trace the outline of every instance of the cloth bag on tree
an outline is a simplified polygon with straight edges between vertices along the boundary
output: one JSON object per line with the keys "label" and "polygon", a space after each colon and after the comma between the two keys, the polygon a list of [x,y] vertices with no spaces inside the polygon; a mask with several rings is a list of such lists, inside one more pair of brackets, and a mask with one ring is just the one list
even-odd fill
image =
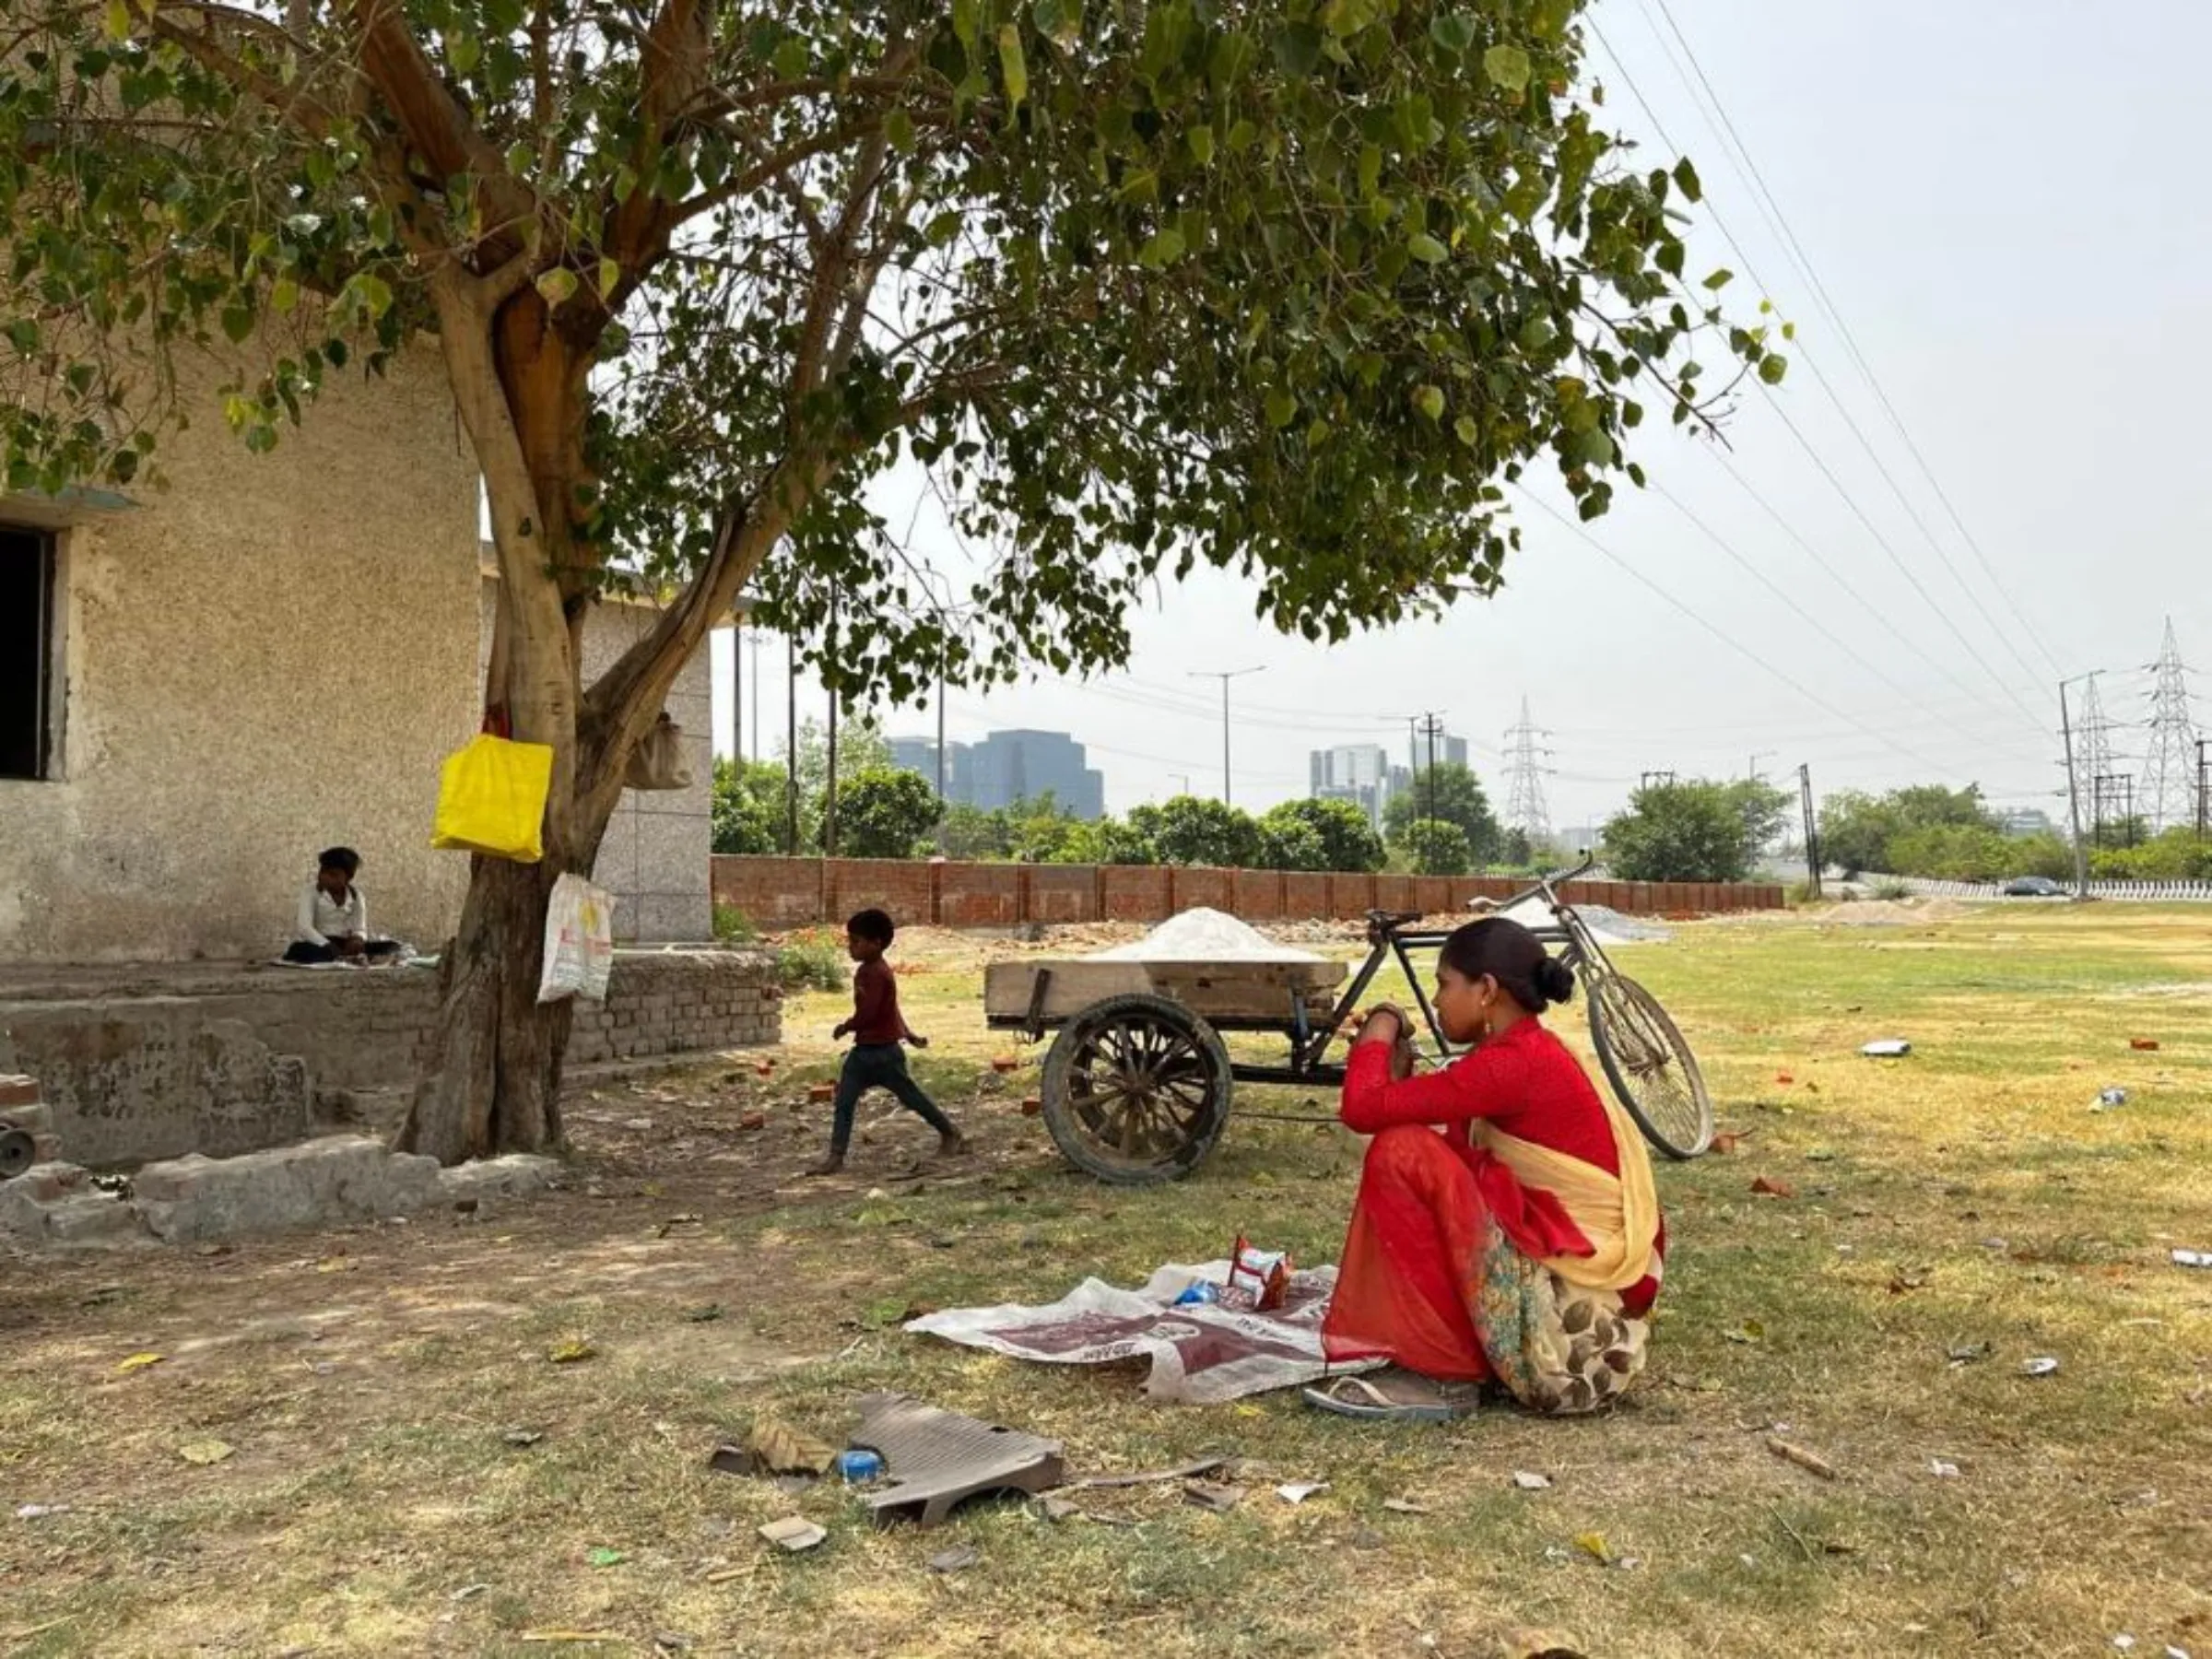
{"label": "cloth bag on tree", "polygon": [[537,1001],[542,1005],[573,995],[601,1003],[606,995],[614,948],[611,929],[611,912],[616,901],[611,894],[575,874],[564,874],[558,877],[549,900],[544,944],[544,964]]}
{"label": "cloth bag on tree", "polygon": [[543,859],[543,826],[554,759],[551,746],[515,742],[485,733],[444,760],[432,838],[432,848],[471,852],[528,864]]}
{"label": "cloth bag on tree", "polygon": [[626,767],[624,783],[628,789],[648,791],[672,791],[690,788],[695,776],[684,755],[684,731],[665,711],[630,755]]}

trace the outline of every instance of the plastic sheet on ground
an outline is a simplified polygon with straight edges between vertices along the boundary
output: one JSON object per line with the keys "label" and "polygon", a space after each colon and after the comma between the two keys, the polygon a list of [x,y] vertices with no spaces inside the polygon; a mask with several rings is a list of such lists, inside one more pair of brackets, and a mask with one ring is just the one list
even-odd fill
{"label": "plastic sheet on ground", "polygon": [[1333,1265],[1294,1272],[1283,1307],[1265,1313],[1254,1311],[1249,1288],[1223,1288],[1215,1301],[1175,1306],[1175,1299],[1196,1282],[1223,1286],[1230,1264],[1224,1260],[1205,1265],[1163,1265],[1141,1288],[1128,1290],[1092,1277],[1054,1304],[947,1310],[910,1322],[904,1329],[1035,1362],[1099,1365],[1149,1360],[1144,1393],[1157,1403],[1211,1405],[1312,1382],[1329,1372],[1364,1368],[1327,1365],[1321,1346],[1321,1325],[1337,1275]]}

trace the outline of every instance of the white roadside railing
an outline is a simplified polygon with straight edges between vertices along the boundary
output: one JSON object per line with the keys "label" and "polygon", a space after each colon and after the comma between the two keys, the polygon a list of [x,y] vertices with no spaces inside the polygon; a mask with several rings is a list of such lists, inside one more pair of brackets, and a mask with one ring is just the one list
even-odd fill
{"label": "white roadside railing", "polygon": [[[2093,880],[2088,884],[2090,897],[2100,900],[2148,902],[2212,901],[2212,881],[2194,880]],[[1918,896],[1976,900],[1991,900],[2004,897],[2004,884],[1883,876],[1866,873],[1858,877],[1861,885],[1900,885]],[[2073,882],[2060,883],[2065,896],[2074,895]]]}

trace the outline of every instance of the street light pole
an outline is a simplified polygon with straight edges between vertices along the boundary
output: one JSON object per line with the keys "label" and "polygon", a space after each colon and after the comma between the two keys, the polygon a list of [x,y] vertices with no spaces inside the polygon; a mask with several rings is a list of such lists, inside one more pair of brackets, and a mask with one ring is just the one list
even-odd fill
{"label": "street light pole", "polygon": [[2075,856],[2077,899],[2086,900],[2088,896],[2087,852],[2082,834],[2079,807],[2079,796],[2071,736],[2070,715],[2066,694],[2069,684],[2093,679],[2100,670],[2059,682],[2059,695],[2067,788]]}
{"label": "street light pole", "polygon": [[1190,677],[1217,678],[1221,682],[1222,708],[1223,786],[1221,798],[1225,806],[1231,803],[1231,761],[1230,693],[1230,682],[1234,679],[1264,672],[1264,668],[1257,666],[1230,671],[1190,671]]}

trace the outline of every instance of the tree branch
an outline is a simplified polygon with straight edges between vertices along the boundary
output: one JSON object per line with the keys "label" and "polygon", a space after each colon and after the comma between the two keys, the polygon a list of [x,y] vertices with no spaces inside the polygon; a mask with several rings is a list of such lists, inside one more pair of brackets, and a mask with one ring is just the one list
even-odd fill
{"label": "tree branch", "polygon": [[[410,28],[398,0],[350,0],[359,34],[362,72],[376,88],[409,146],[427,160],[441,179],[469,174],[486,200],[486,222],[509,223],[536,219],[539,208],[535,194],[508,172],[503,160],[447,88]],[[512,254],[510,247],[499,246],[489,249],[502,263]]]}

